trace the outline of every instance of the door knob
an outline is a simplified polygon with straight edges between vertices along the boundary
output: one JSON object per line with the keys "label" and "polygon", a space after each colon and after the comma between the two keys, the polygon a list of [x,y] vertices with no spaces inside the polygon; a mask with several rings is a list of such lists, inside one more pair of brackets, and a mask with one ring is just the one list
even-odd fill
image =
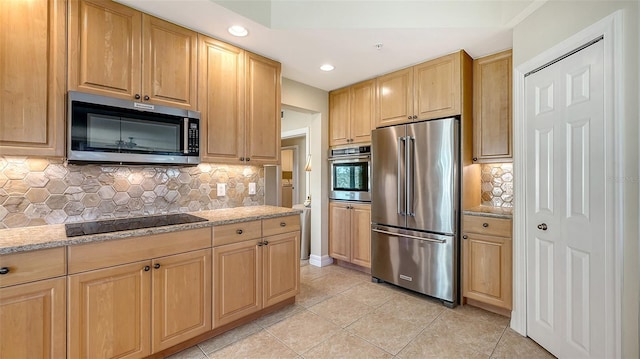
{"label": "door knob", "polygon": [[542,223],[538,225],[537,228],[541,230],[546,231],[547,229],[548,228],[546,223]]}

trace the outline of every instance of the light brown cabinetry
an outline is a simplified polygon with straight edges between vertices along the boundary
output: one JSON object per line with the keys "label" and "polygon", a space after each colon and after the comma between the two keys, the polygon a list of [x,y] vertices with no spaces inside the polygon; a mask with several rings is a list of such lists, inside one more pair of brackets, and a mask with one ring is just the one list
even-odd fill
{"label": "light brown cabinetry", "polygon": [[472,61],[463,50],[455,53],[432,60],[382,76],[377,79],[377,106],[375,127],[380,127],[422,120],[458,115],[462,114],[462,91],[464,78],[462,68],[465,61]]}
{"label": "light brown cabinetry", "polygon": [[474,160],[479,163],[512,161],[512,50],[503,52],[473,60],[474,92]]}
{"label": "light brown cabinetry", "polygon": [[372,121],[375,111],[375,80],[368,80],[348,87],[330,92],[329,97],[329,122],[330,146],[335,146],[356,143],[367,143],[371,141],[371,135]]}
{"label": "light brown cabinetry", "polygon": [[66,260],[64,248],[0,255],[0,359],[25,358],[64,358],[66,354],[66,284],[64,276],[66,272]]}
{"label": "light brown cabinetry", "polygon": [[69,37],[69,89],[79,91],[193,110],[197,108],[196,76],[197,48],[197,34],[192,31],[159,19],[111,1],[99,0],[74,0],[70,2]]}
{"label": "light brown cabinetry", "polygon": [[64,156],[64,138],[66,77],[66,24],[67,2],[63,0],[51,0],[47,1],[0,1],[0,80],[0,155],[57,156]]}
{"label": "light brown cabinetry", "polygon": [[71,358],[88,357],[92,358],[111,357],[139,358],[164,349],[211,330],[211,244],[210,229],[199,229],[112,241],[73,246],[68,248],[69,268],[69,354]]}
{"label": "light brown cabinetry", "polygon": [[[299,251],[300,231],[299,216],[290,216],[274,219],[241,223],[214,227],[214,240],[213,259],[214,277],[213,326],[217,328],[289,298],[293,297],[299,292]],[[256,231],[261,225],[263,230]]]}
{"label": "light brown cabinetry", "polygon": [[[511,220],[479,216],[464,215],[463,220],[463,231],[462,250],[463,274],[462,278],[463,296],[468,300],[486,304],[509,311],[512,304],[512,257]],[[491,306],[485,309],[493,309]]]}
{"label": "light brown cabinetry", "polygon": [[249,162],[257,164],[278,164],[280,153],[280,64],[217,40],[201,35],[199,39],[199,77],[198,82],[201,117],[201,130],[203,134],[202,158],[207,161],[238,164]]}
{"label": "light brown cabinetry", "polygon": [[329,203],[329,228],[330,232],[329,239],[329,253],[331,257],[358,265],[367,268],[371,267],[370,240],[371,208],[369,204],[359,204],[333,201]]}

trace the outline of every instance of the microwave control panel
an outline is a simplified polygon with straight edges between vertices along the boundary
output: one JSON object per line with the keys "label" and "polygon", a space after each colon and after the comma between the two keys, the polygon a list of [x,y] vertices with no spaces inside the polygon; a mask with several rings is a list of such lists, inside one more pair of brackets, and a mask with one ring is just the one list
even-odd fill
{"label": "microwave control panel", "polygon": [[187,147],[190,154],[199,154],[199,125],[197,119],[189,119],[188,128],[188,142]]}

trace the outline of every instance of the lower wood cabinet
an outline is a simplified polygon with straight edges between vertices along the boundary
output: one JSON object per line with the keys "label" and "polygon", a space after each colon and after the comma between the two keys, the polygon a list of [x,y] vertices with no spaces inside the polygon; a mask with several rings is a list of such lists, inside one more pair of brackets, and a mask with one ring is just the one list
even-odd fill
{"label": "lower wood cabinet", "polygon": [[503,219],[465,215],[463,219],[463,236],[462,245],[463,267],[463,297],[507,310],[512,309],[512,254],[511,219]]}
{"label": "lower wood cabinet", "polygon": [[4,359],[27,358],[49,358],[53,359],[66,357],[66,285],[64,276],[59,278],[38,281],[4,288],[0,288],[0,358]]}
{"label": "lower wood cabinet", "polygon": [[211,330],[211,249],[195,251],[75,274],[69,276],[69,358],[139,358],[164,349]]}
{"label": "lower wood cabinet", "polygon": [[329,202],[329,209],[330,213],[329,222],[330,231],[329,246],[330,256],[334,258],[352,263],[369,269],[371,265],[371,237],[370,233],[371,217],[371,208],[370,204],[358,204],[346,202]]}

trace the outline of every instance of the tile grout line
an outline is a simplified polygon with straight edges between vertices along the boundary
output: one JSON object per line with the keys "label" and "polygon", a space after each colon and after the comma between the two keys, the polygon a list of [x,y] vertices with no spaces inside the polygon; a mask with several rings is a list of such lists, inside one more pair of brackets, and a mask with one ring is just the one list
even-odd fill
{"label": "tile grout line", "polygon": [[496,343],[489,357],[489,359],[492,358],[499,344],[506,332],[509,327],[509,325],[507,325],[504,329],[500,336],[500,337]]}

